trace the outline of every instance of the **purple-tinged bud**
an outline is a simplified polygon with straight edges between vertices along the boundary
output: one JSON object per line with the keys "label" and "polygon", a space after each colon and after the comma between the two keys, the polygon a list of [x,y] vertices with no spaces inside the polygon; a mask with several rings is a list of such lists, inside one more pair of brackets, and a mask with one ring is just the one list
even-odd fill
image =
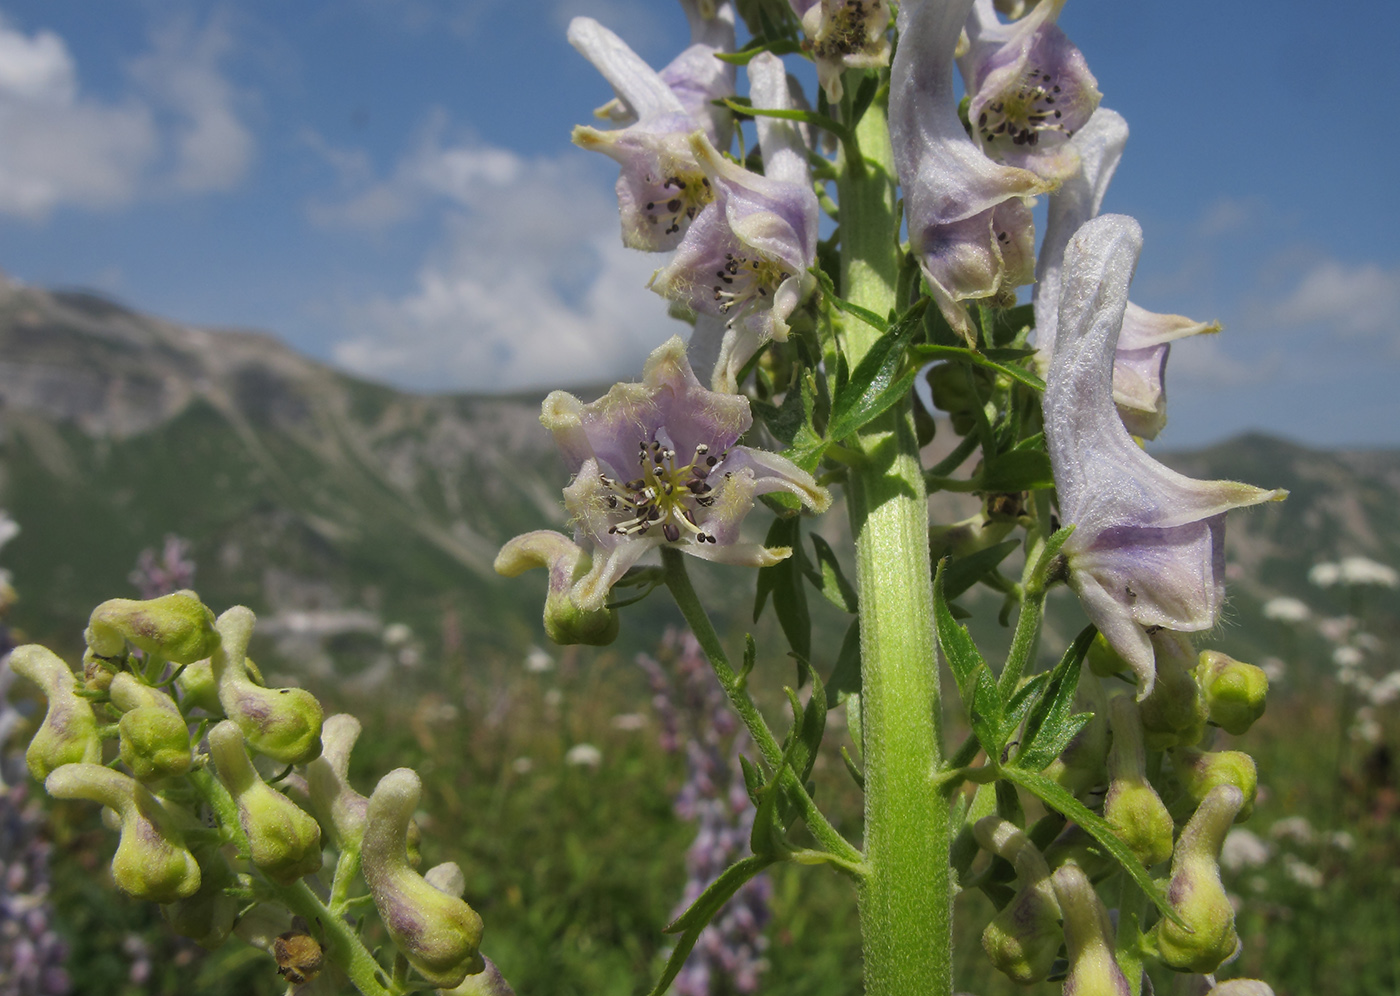
{"label": "purple-tinged bud", "polygon": [[10,667],[14,672],[30,679],[42,688],[48,703],[47,715],[26,750],[26,762],[31,775],[42,782],[57,768],[72,763],[101,763],[102,748],[95,717],[88,702],[76,694],[78,682],[68,665],[45,647],[31,643],[17,648],[11,652]]}
{"label": "purple-tinged bud", "polygon": [[195,858],[185,845],[180,824],[192,819],[174,810],[128,775],[92,762],[63,765],[48,776],[45,786],[51,796],[61,799],[84,799],[101,803],[116,812],[121,822],[120,839],[111,867],[114,879],[119,887],[135,897],[160,903],[168,903],[194,895],[201,885],[201,871]]}
{"label": "purple-tinged bud", "polygon": [[120,668],[120,664],[115,661],[110,661],[95,654],[89,647],[85,652],[83,658],[83,683],[86,690],[102,692],[107,691],[114,676]]}
{"label": "purple-tinged bud", "polygon": [[1110,719],[1113,735],[1113,742],[1108,761],[1110,783],[1104,806],[1104,817],[1145,866],[1151,867],[1172,857],[1173,820],[1159,796],[1147,780],[1142,735],[1142,724],[1137,706],[1128,695],[1114,696],[1110,704]]}
{"label": "purple-tinged bud", "polygon": [[588,574],[592,567],[592,558],[579,546],[561,534],[546,529],[518,535],[506,543],[495,559],[494,569],[504,576],[513,577],[533,567],[546,567],[549,572],[549,587],[544,610],[544,624],[547,635],[556,644],[608,645],[617,638],[620,623],[615,612],[607,608],[585,610],[578,607],[571,596],[574,585]]}
{"label": "purple-tinged bud", "polygon": [[1044,852],[1048,863],[1054,869],[1066,864],[1075,864],[1093,879],[1099,879],[1117,869],[1116,860],[1108,855],[1094,837],[1077,824],[1070,823]]}
{"label": "purple-tinged bud", "polygon": [[982,847],[1012,863],[1016,870],[1019,887],[1014,897],[988,924],[982,935],[982,945],[994,967],[1019,984],[1029,985],[1046,978],[1057,956],[1062,936],[1059,924],[1060,912],[1045,860],[1023,831],[1013,823],[994,815],[981,820],[974,826],[974,834]]}
{"label": "purple-tinged bud", "polygon": [[323,824],[330,830],[334,844],[339,849],[358,848],[364,831],[368,799],[354,790],[348,783],[349,756],[361,731],[361,724],[353,715],[337,714],[326,720],[322,733],[323,753],[306,767],[307,784],[312,806]]}
{"label": "purple-tinged bud", "polygon": [[200,888],[193,895],[161,906],[162,916],[176,934],[192,939],[202,947],[211,950],[221,946],[232,931],[241,901],[228,893],[225,889],[236,884],[235,877],[220,848],[206,846],[197,848],[194,853],[201,872]]}
{"label": "purple-tinged bud", "polygon": [[1210,990],[1207,996],[1275,996],[1274,992],[1271,987],[1259,980],[1245,979],[1236,979],[1219,984]]}
{"label": "purple-tinged bud", "polygon": [[1076,712],[1092,712],[1092,718],[1071,740],[1056,760],[1047,767],[1045,774],[1077,797],[1104,785],[1107,779],[1106,762],[1109,750],[1110,737],[1108,700],[1101,683],[1089,672],[1088,664],[1081,664],[1081,679],[1076,687],[1075,702]]}
{"label": "purple-tinged bud", "polygon": [[304,689],[294,688],[269,689],[253,683],[249,678],[246,651],[254,623],[254,614],[244,606],[235,606],[222,614],[215,623],[222,641],[211,659],[213,676],[218,686],[219,698],[224,714],[236,724],[251,750],[284,764],[304,764],[319,756],[321,749],[322,708],[314,696]]}
{"label": "purple-tinged bud", "polygon": [[111,702],[124,712],[119,722],[120,756],[138,780],[145,782],[166,777],[183,775],[190,770],[193,760],[188,726],[177,705],[165,692],[144,684],[132,673],[123,671],[115,675],[110,685]]}
{"label": "purple-tinged bud", "polygon": [[1190,933],[1166,918],[1156,928],[1156,941],[1159,954],[1165,963],[1178,970],[1207,974],[1212,972],[1236,951],[1239,943],[1234,924],[1234,911],[1221,881],[1218,862],[1224,838],[1244,802],[1244,795],[1235,786],[1221,785],[1210,791],[1182,832],[1174,853],[1167,895],[1171,907],[1189,928]]}
{"label": "purple-tinged bud", "polygon": [[485,967],[483,971],[467,976],[460,985],[451,989],[438,989],[439,996],[515,996],[514,990],[505,980],[497,967],[490,959],[483,956]]}
{"label": "purple-tinged bud", "polygon": [[177,664],[186,664],[211,656],[220,638],[214,627],[214,616],[193,591],[181,591],[150,600],[112,599],[102,603],[93,611],[85,634],[88,645],[97,656],[114,657],[123,653],[127,642],[148,653],[158,654]]}
{"label": "purple-tinged bud", "polygon": [[1004,540],[1014,528],[1014,521],[994,519],[984,510],[964,520],[943,526],[932,526],[929,530],[930,559],[935,563],[947,556],[960,557],[985,549]]}
{"label": "purple-tinged bud", "polygon": [[1243,735],[1265,711],[1268,683],[1267,675],[1261,668],[1238,661],[1219,651],[1205,651],[1200,654],[1195,677],[1203,691],[1211,722],[1233,735]]}
{"label": "purple-tinged bud", "polygon": [[1182,633],[1160,630],[1150,635],[1156,661],[1156,679],[1151,691],[1140,703],[1145,745],[1151,750],[1163,750],[1180,745],[1189,746],[1198,743],[1204,734],[1208,714],[1204,698],[1193,675],[1196,659],[1189,637]]}
{"label": "purple-tinged bud", "polygon": [[219,778],[238,806],[240,824],[249,842],[249,855],[253,864],[275,882],[286,885],[318,870],[322,863],[320,829],[315,820],[284,795],[267,785],[255,770],[244,747],[243,735],[236,723],[226,720],[213,727],[208,736],[210,751]]}
{"label": "purple-tinged bud", "polygon": [[1205,752],[1192,748],[1176,748],[1171,753],[1174,768],[1181,786],[1190,798],[1199,805],[1218,785],[1231,785],[1240,790],[1244,801],[1234,820],[1238,823],[1245,822],[1251,815],[1257,792],[1257,769],[1254,761],[1248,754],[1238,751]]}
{"label": "purple-tinged bud", "polygon": [[1066,864],[1057,869],[1052,877],[1055,894],[1062,912],[1066,949],[1070,967],[1063,989],[1064,996],[1130,996],[1132,991],[1114,956],[1113,929],[1108,914],[1085,873],[1075,864]]}
{"label": "purple-tinged bud", "polygon": [[407,831],[421,794],[421,780],[410,768],[399,768],[382,777],[370,798],[361,852],[363,873],[380,916],[393,942],[406,956],[411,966],[433,984],[446,989],[460,985],[468,975],[481,973],[486,965],[478,952],[484,928],[480,917],[464,900],[439,890],[410,867],[407,855]]}

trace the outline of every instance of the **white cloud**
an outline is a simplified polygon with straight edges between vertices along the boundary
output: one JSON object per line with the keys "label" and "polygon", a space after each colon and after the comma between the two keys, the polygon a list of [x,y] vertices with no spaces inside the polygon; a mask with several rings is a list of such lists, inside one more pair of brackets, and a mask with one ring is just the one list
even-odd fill
{"label": "white cloud", "polygon": [[581,156],[529,159],[506,150],[476,143],[442,146],[431,136],[398,165],[390,178],[349,198],[339,210],[324,204],[317,209],[322,221],[352,224],[416,214],[422,208],[444,206],[448,209],[439,244],[419,268],[414,289],[402,295],[347,303],[344,320],[353,333],[334,348],[335,359],[353,372],[421,387],[499,391],[520,388],[605,381],[638,373],[646,353],[683,326],[667,318],[665,302],[644,287],[662,257],[626,250],[620,242],[616,203],[612,192],[594,179]]}
{"label": "white cloud", "polygon": [[1392,335],[1400,342],[1400,266],[1385,268],[1375,263],[1349,264],[1328,260],[1315,265],[1303,275],[1294,289],[1275,309],[1274,321],[1287,325],[1321,324],[1352,335]]}
{"label": "white cloud", "polygon": [[172,186],[186,192],[228,189],[242,178],[252,157],[253,139],[234,111],[234,91],[220,72],[219,62],[228,47],[228,36],[217,23],[196,34],[185,30],[164,32],[156,36],[153,52],[132,64],[133,90],[114,99],[100,99],[81,90],[76,62],[62,38],[46,29],[29,36],[0,19],[0,178],[0,212],[40,220],[62,205],[111,209]]}

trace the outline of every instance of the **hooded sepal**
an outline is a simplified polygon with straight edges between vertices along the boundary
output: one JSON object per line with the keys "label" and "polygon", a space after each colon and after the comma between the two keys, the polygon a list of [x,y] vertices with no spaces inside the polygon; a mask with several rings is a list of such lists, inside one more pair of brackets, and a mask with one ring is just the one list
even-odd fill
{"label": "hooded sepal", "polygon": [[1064,996],[1130,996],[1132,991],[1114,956],[1114,930],[1108,914],[1088,877],[1075,863],[1061,865],[1053,874],[1052,881],[1056,897],[1063,915],[1063,925],[1069,968],[1063,990]]}
{"label": "hooded sepal", "polygon": [[619,630],[619,621],[615,612],[607,608],[581,610],[572,597],[575,585],[590,574],[592,559],[583,548],[562,534],[547,530],[539,530],[514,537],[503,546],[494,563],[495,571],[510,578],[534,567],[545,567],[550,572],[544,614],[544,624],[547,635],[556,644],[608,645],[615,640]]}
{"label": "hooded sepal", "polygon": [[99,764],[102,756],[102,746],[94,714],[88,702],[77,694],[79,683],[74,673],[63,660],[41,645],[31,644],[17,647],[10,655],[10,670],[33,681],[42,688],[48,702],[45,717],[26,750],[26,765],[35,780],[44,781],[56,768],[73,763]]}
{"label": "hooded sepal", "polygon": [[1184,929],[1168,918],[1161,920],[1154,934],[1159,954],[1166,964],[1181,971],[1211,973],[1236,952],[1239,942],[1234,923],[1234,909],[1221,881],[1218,861],[1224,839],[1244,803],[1244,794],[1236,786],[1221,784],[1210,791],[1182,832],[1176,846],[1167,893],[1169,904],[1189,929]]}
{"label": "hooded sepal", "polygon": [[1063,523],[1076,527],[1064,547],[1072,584],[1090,619],[1137,674],[1140,698],[1150,693],[1156,672],[1149,629],[1164,628],[1187,633],[1214,626],[1224,596],[1223,559],[1224,516],[1231,509],[1283,498],[1287,494],[1227,481],[1197,481],[1172,471],[1144,453],[1125,429],[1112,398],[1112,366],[1127,300],[1127,290],[1141,244],[1140,228],[1130,217],[1107,215],[1087,223],[1070,242],[1065,259],[1065,281],[1059,309],[1059,329],[1044,396],[1045,429]]}

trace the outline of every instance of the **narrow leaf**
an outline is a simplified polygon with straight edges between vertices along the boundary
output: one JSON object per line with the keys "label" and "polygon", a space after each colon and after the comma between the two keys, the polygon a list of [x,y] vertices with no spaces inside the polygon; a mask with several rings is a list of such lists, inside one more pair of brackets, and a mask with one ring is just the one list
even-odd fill
{"label": "narrow leaf", "polygon": [[856,613],[858,609],[858,598],[855,588],[847,579],[833,550],[824,538],[815,533],[810,536],[815,551],[819,573],[809,571],[808,576],[816,588],[834,605],[849,613]]}
{"label": "narrow leaf", "polygon": [[803,713],[800,735],[807,749],[807,756],[801,767],[794,765],[794,770],[800,772],[798,780],[805,782],[810,774],[823,738],[828,709],[827,693],[819,676],[810,666],[805,666],[812,682],[812,691]]}
{"label": "narrow leaf", "polygon": [[768,532],[765,543],[769,547],[790,547],[793,554],[772,566],[760,569],[755,603],[754,620],[759,618],[768,595],[772,594],[774,610],[792,651],[805,660],[810,659],[810,634],[811,626],[803,577],[806,562],[805,551],[801,544],[801,519],[797,517],[775,519]]}
{"label": "narrow leaf", "polygon": [[1040,771],[1054,760],[1083,725],[1084,720],[1074,721],[1072,716],[1075,694],[1082,669],[1081,664],[1097,632],[1096,628],[1091,625],[1084,628],[1052,671],[1045,692],[1028,717],[1021,747],[1014,764],[1027,770]]}
{"label": "narrow leaf", "polygon": [[989,758],[999,762],[1005,743],[1006,732],[1003,726],[1004,706],[996,681],[990,670],[984,663],[978,669],[975,674],[970,705],[964,700],[968,708],[970,725]]}
{"label": "narrow leaf", "polygon": [[966,628],[956,623],[944,594],[944,580],[946,560],[939,563],[935,575],[934,598],[935,627],[939,646],[952,671],[965,705],[971,701],[972,681],[979,667],[986,667],[985,663]]}
{"label": "narrow leaf", "polygon": [[951,560],[945,568],[943,581],[946,599],[955,599],[991,572],[1013,551],[1021,544],[1019,540],[1011,539],[971,554]]}
{"label": "narrow leaf", "polygon": [[923,360],[952,359],[997,372],[1037,392],[1043,392],[1045,388],[1044,382],[1036,375],[1018,366],[1000,363],[990,359],[986,355],[964,347],[924,344],[912,347],[912,354]]}
{"label": "narrow leaf", "polygon": [[773,859],[752,855],[727,868],[696,900],[684,913],[665,929],[665,933],[682,933],[660,978],[649,996],[663,996],[683,966],[704,928],[745,883],[756,876],[773,863]]}
{"label": "narrow leaf", "polygon": [[918,370],[907,370],[906,351],[929,299],[921,298],[876,341],[852,373],[849,381],[836,395],[827,437],[835,441],[845,438],[908,394]]}
{"label": "narrow leaf", "polygon": [[980,490],[996,493],[1009,493],[1054,488],[1054,481],[1048,454],[1041,450],[1012,449],[995,455],[988,461],[979,478]]}
{"label": "narrow leaf", "polygon": [[1184,928],[1189,929],[1168,903],[1166,896],[1131,850],[1116,834],[1107,821],[1092,812],[1063,787],[1041,774],[1013,766],[1007,766],[1001,769],[1003,777],[1025,789],[1085,829],[1120,865],[1163,915]]}
{"label": "narrow leaf", "polygon": [[859,694],[861,689],[860,625],[858,618],[853,620],[848,628],[826,686],[826,692],[829,708],[841,704],[850,694]]}
{"label": "narrow leaf", "polygon": [[770,52],[780,56],[795,53],[801,51],[801,44],[795,41],[783,39],[779,39],[753,43],[736,52],[731,53],[721,52],[714,53],[714,57],[724,62],[738,66],[745,66],[758,55],[764,52]]}
{"label": "narrow leaf", "polygon": [[[822,269],[814,267],[808,269],[817,277],[823,293],[823,299],[841,311],[857,317],[883,335],[889,330],[889,323],[885,318],[863,307],[851,303],[838,296],[831,277]],[[838,384],[845,382],[838,375]]]}

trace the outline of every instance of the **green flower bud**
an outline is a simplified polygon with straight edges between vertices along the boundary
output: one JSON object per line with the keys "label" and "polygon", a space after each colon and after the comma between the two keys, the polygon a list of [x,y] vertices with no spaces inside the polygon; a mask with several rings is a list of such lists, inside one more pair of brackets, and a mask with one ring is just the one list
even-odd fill
{"label": "green flower bud", "polygon": [[1081,676],[1075,692],[1075,712],[1091,712],[1092,718],[1071,740],[1056,760],[1047,767],[1045,774],[1077,797],[1106,783],[1106,763],[1109,747],[1108,701],[1100,681],[1091,673],[1087,664],[1081,664]]}
{"label": "green flower bud", "polygon": [[1094,675],[1101,677],[1111,677],[1124,672],[1129,668],[1129,664],[1108,642],[1102,633],[1097,633],[1086,655],[1086,661]]}
{"label": "green flower bud", "polygon": [[[967,435],[976,424],[975,409],[983,405],[983,398],[991,386],[992,378],[984,371],[949,362],[932,366],[926,376],[934,405],[949,414],[955,431],[959,435]],[[974,387],[974,382],[981,388],[982,394]]]}
{"label": "green flower bud", "polygon": [[347,778],[350,753],[361,731],[361,724],[353,715],[337,714],[326,720],[322,733],[323,753],[306,767],[306,777],[312,806],[324,826],[328,827],[337,850],[358,849],[363,836],[368,800],[349,785]]}
{"label": "green flower bud", "polygon": [[1072,863],[1082,869],[1092,878],[1098,879],[1117,870],[1117,862],[1089,833],[1076,824],[1069,824],[1045,851],[1047,863],[1053,868]]}
{"label": "green flower bud", "polygon": [[318,870],[322,863],[320,829],[315,820],[284,795],[267,785],[254,768],[244,747],[243,734],[235,723],[226,719],[214,727],[208,734],[210,752],[219,778],[237,803],[240,823],[248,841],[251,862],[273,881],[285,885]]}
{"label": "green flower bud", "polygon": [[323,710],[313,694],[298,688],[268,689],[253,683],[248,677],[246,649],[251,635],[255,617],[249,609],[236,605],[222,614],[215,624],[222,641],[210,660],[223,713],[236,724],[252,750],[284,764],[305,764],[320,755]]}
{"label": "green flower bud", "polygon": [[83,683],[86,690],[104,692],[109,688],[114,675],[121,669],[119,662],[97,656],[89,647],[85,652],[83,658]]}
{"label": "green flower bud", "polygon": [[989,923],[982,934],[982,945],[994,967],[1016,982],[1026,985],[1041,981],[1048,976],[1061,944],[1060,913],[1045,860],[1023,831],[1013,823],[994,815],[980,820],[974,827],[974,834],[982,847],[1012,863],[1016,870],[1019,887],[1014,897]]}
{"label": "green flower bud", "polygon": [[223,716],[223,710],[219,697],[218,685],[215,680],[211,660],[202,660],[184,667],[178,674],[175,680],[175,685],[180,691],[183,703],[188,707],[198,707],[213,716]]}
{"label": "green flower bud", "polygon": [[124,599],[112,599],[101,604],[92,613],[85,636],[90,649],[99,657],[114,657],[123,653],[127,642],[148,653],[157,654],[177,664],[191,663],[212,655],[219,638],[214,628],[214,616],[193,591],[186,590],[144,601]]}
{"label": "green flower bud", "polygon": [[188,727],[175,702],[161,690],[145,685],[131,672],[122,672],[114,676],[110,686],[111,701],[124,712],[119,722],[120,756],[138,780],[144,781],[186,774],[192,766],[191,742]]}
{"label": "green flower bud", "polygon": [[1196,658],[1188,637],[1183,634],[1160,629],[1151,636],[1156,662],[1156,678],[1152,692],[1139,703],[1147,748],[1153,750],[1164,750],[1177,745],[1189,746],[1198,743],[1204,734],[1208,714],[1203,695],[1193,676]]}
{"label": "green flower bud", "polygon": [[363,874],[389,936],[415,969],[434,985],[448,989],[460,985],[468,975],[481,973],[486,966],[479,952],[483,929],[481,918],[461,899],[437,889],[410,867],[407,855],[407,830],[421,794],[421,780],[411,769],[398,768],[382,778],[370,798],[361,852]]}
{"label": "green flower bud", "polygon": [[1241,791],[1244,802],[1234,822],[1244,823],[1251,815],[1257,792],[1257,769],[1254,761],[1248,754],[1238,751],[1204,752],[1191,748],[1176,748],[1171,754],[1176,776],[1187,794],[1198,806],[1217,785],[1232,785]]}
{"label": "green flower bud", "polygon": [[102,757],[102,748],[95,717],[88,702],[76,694],[79,682],[67,664],[46,648],[36,644],[19,646],[11,652],[10,667],[14,672],[30,679],[42,688],[49,704],[44,720],[26,750],[26,762],[31,775],[42,782],[57,768],[72,763],[98,764]]}
{"label": "green flower bud", "polygon": [[219,847],[197,847],[194,852],[201,874],[201,886],[192,896],[161,906],[163,917],[174,932],[190,939],[210,950],[220,947],[232,931],[240,902],[225,891],[236,883],[236,879]]}
{"label": "green flower bud", "polygon": [[1148,868],[1168,859],[1172,853],[1174,824],[1171,815],[1146,777],[1141,721],[1138,707],[1128,695],[1117,695],[1110,702],[1110,719],[1113,735],[1113,742],[1108,761],[1110,781],[1104,804],[1104,817],[1143,864]]}
{"label": "green flower bud", "polygon": [[572,598],[573,585],[588,574],[591,568],[591,558],[583,549],[561,534],[547,530],[538,530],[514,537],[504,545],[494,561],[494,569],[503,576],[514,577],[533,567],[547,567],[549,578],[543,621],[547,636],[557,644],[607,645],[615,640],[620,627],[615,611],[605,608],[589,611],[580,610]]}
{"label": "green flower bud", "polygon": [[943,526],[933,526],[929,528],[929,541],[931,562],[935,564],[946,556],[962,557],[995,545],[1005,539],[1014,527],[1014,520],[995,521],[984,511],[964,520]]}
{"label": "green flower bud", "polygon": [[490,959],[483,956],[484,970],[466,977],[461,984],[454,988],[437,990],[438,996],[515,996],[514,990],[505,980],[497,967]]}
{"label": "green flower bud", "polygon": [[48,776],[45,787],[51,796],[61,799],[79,798],[98,802],[114,810],[121,820],[120,839],[111,867],[114,879],[119,887],[135,897],[160,903],[168,903],[194,895],[201,885],[201,873],[197,860],[184,844],[181,823],[193,823],[192,818],[169,806],[128,775],[92,762],[63,765]]}
{"label": "green flower bud", "polygon": [[1195,677],[1203,691],[1211,722],[1233,735],[1243,735],[1265,711],[1268,683],[1267,674],[1258,667],[1240,662],[1218,651],[1205,651],[1200,654]]}
{"label": "green flower bud", "polygon": [[1243,794],[1233,785],[1220,785],[1210,791],[1182,832],[1174,853],[1167,897],[1172,908],[1191,930],[1187,932],[1167,918],[1160,921],[1155,931],[1158,953],[1166,964],[1178,970],[1209,974],[1234,953],[1238,945],[1234,922],[1234,911],[1220,879],[1218,861],[1224,837],[1244,802]]}
{"label": "green flower bud", "polygon": [[1114,956],[1113,928],[1108,914],[1085,873],[1075,864],[1067,864],[1057,868],[1052,877],[1053,887],[1062,913],[1066,949],[1070,967],[1063,988],[1063,996],[1130,996],[1132,991]]}

